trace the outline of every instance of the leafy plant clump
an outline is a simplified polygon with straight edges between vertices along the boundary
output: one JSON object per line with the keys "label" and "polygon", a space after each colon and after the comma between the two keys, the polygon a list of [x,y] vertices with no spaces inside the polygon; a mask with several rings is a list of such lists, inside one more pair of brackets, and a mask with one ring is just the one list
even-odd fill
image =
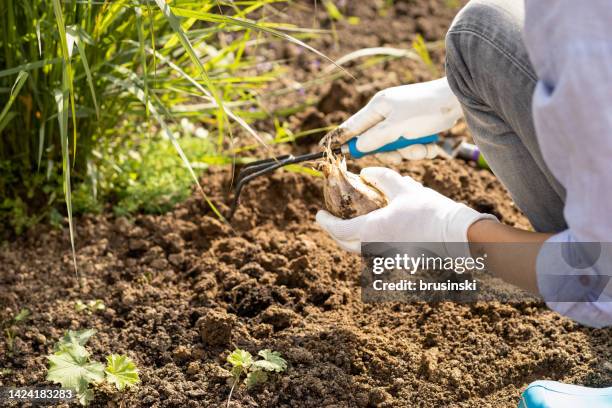
{"label": "leafy plant clump", "polygon": [[[91,179],[79,185],[73,192],[73,212],[78,213],[99,213],[107,206],[117,215],[127,216],[136,212],[153,213],[162,213],[169,210],[176,204],[187,198],[191,193],[192,179],[188,169],[183,166],[181,159],[176,153],[171,141],[159,137],[149,138],[133,136],[130,140],[114,140],[100,144],[101,155],[91,158],[93,172]],[[222,164],[231,162],[231,158],[225,159],[215,153],[215,147],[210,139],[193,136],[184,132],[180,137],[181,146],[188,152],[192,167],[198,172],[206,170],[210,164]]]}
{"label": "leafy plant clump", "polygon": [[98,385],[105,381],[122,391],[127,387],[135,386],[139,381],[138,369],[128,356],[112,354],[106,357],[107,363],[106,368],[102,363],[90,359],[90,353],[84,346],[95,332],[92,328],[78,331],[69,330],[56,344],[54,353],[47,356],[49,363],[47,380],[60,384],[64,388],[75,389],[80,405],[87,405],[94,399],[94,392],[89,385]]}
{"label": "leafy plant clump", "polygon": [[281,356],[279,352],[273,351],[266,349],[259,351],[258,354],[262,359],[255,360],[249,352],[241,349],[237,349],[227,357],[227,361],[233,366],[231,372],[234,378],[234,381],[228,397],[227,405],[229,405],[233,391],[242,378],[245,377],[245,383],[248,389],[264,383],[269,379],[269,373],[277,373],[284,372],[287,367],[287,362]]}
{"label": "leafy plant clump", "polygon": [[86,303],[78,299],[75,303],[75,310],[78,312],[86,312],[87,314],[91,314],[97,312],[104,311],[106,307],[103,301],[99,299],[91,300]]}
{"label": "leafy plant clump", "polygon": [[[261,0],[241,2],[162,0],[104,1],[10,0],[0,2],[0,155],[0,227],[19,233],[46,218],[53,222],[67,214],[73,248],[72,190],[83,182],[93,183],[98,173],[96,162],[107,159],[112,162],[116,157],[102,150],[107,142],[118,139],[128,140],[135,136],[160,134],[169,141],[199,192],[203,195],[190,153],[175,136],[174,127],[181,119],[197,118],[202,133],[211,132],[215,156],[227,156],[224,138],[238,129],[264,143],[247,121],[253,112],[268,116],[260,107],[258,90],[277,78],[282,69],[279,62],[261,64],[250,50],[271,39],[258,34],[265,34],[300,45],[331,62],[328,58],[285,31],[297,32],[295,25],[266,22],[266,10],[282,0]],[[216,213],[216,207],[205,198]]]}

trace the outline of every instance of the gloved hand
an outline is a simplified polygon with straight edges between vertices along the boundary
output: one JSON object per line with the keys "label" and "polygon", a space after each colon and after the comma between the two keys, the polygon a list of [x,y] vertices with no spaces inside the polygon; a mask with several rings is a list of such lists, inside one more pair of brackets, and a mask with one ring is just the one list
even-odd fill
{"label": "gloved hand", "polygon": [[390,203],[385,207],[352,219],[344,220],[336,217],[324,210],[319,211],[316,216],[317,223],[333,237],[341,247],[349,251],[359,253],[363,242],[421,242],[466,243],[464,245],[445,246],[447,253],[440,256],[465,257],[471,256],[467,242],[467,229],[475,222],[481,219],[496,219],[493,215],[480,213],[460,203],[454,201],[421,184],[409,177],[403,177],[393,170],[382,167],[371,167],[362,169],[360,174],[368,182],[385,194]]}
{"label": "gloved hand", "polygon": [[[401,136],[408,138],[414,138],[426,136],[450,129],[462,115],[459,102],[449,87],[446,77],[437,80],[388,88],[377,93],[367,105],[339,126],[343,130],[341,144],[358,135],[357,148],[364,152],[375,150],[387,144],[396,140]],[[383,154],[390,158],[402,158],[413,160],[436,157],[437,149],[435,145],[414,145],[392,152]]]}

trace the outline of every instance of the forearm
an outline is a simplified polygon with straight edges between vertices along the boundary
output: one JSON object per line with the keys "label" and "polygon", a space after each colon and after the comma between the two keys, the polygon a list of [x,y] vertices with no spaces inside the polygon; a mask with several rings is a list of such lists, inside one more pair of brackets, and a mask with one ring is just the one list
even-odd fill
{"label": "forearm", "polygon": [[[468,239],[472,256],[477,257],[487,253],[487,267],[489,271],[499,278],[532,293],[538,293],[536,274],[536,261],[541,246],[552,234],[531,232],[518,229],[490,220],[482,220],[474,223],[468,229]],[[524,245],[502,245],[504,244],[526,244]]]}

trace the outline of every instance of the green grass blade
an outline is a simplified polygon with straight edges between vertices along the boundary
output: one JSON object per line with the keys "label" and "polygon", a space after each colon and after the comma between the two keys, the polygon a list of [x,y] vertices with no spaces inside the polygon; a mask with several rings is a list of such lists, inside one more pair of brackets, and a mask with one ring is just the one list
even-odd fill
{"label": "green grass blade", "polygon": [[[179,21],[175,14],[172,11],[169,5],[163,0],[155,0],[155,1],[169,23],[171,27],[178,36],[180,42],[191,60],[197,68],[205,83],[219,107],[223,106],[222,100],[219,97],[216,89],[210,80],[205,68],[199,59],[188,38],[181,26]],[[222,122],[218,125],[222,127]]]}
{"label": "green grass blade", "polygon": [[[142,12],[141,7],[135,7],[134,11],[136,16],[136,22],[138,35],[139,45],[139,53],[144,76],[144,87],[145,97],[147,101],[149,100],[148,69],[146,59],[145,42],[145,38],[143,29]],[[147,118],[149,115],[148,104],[145,104]]]}
{"label": "green grass blade", "polygon": [[[418,61],[420,61],[420,58],[414,50],[388,47],[372,47],[370,48],[363,48],[344,55],[336,60],[337,65],[344,65],[352,61],[362,58],[381,56],[388,56],[398,58],[403,57]],[[330,65],[322,71],[327,73],[333,70],[334,66]]]}
{"label": "green grass blade", "polygon": [[55,100],[57,105],[58,113],[57,117],[59,122],[62,157],[63,183],[69,226],[69,231],[72,253],[74,267],[77,280],[79,279],[74,241],[74,228],[72,216],[71,188],[70,179],[70,155],[68,143],[68,113],[66,107],[68,94],[69,94],[67,73],[64,72],[63,89],[54,91]]}
{"label": "green grass blade", "polygon": [[[147,52],[154,55],[162,62],[168,65],[195,87],[201,92],[203,93],[207,100],[210,100],[216,107],[220,107],[209,91],[206,89],[192,77],[177,65],[167,58],[150,48],[146,48]],[[264,147],[269,149],[268,145],[257,133],[252,127],[225,105],[220,106],[228,116],[242,127]]]}
{"label": "green grass blade", "polygon": [[73,130],[73,141],[74,149],[73,147],[74,158],[76,161],[76,148],[77,134],[76,113],[74,92],[73,79],[73,74],[71,62],[71,51],[68,47],[67,35],[60,0],[52,0],[54,12],[60,38],[61,49],[64,62],[64,80],[66,80],[69,92],[70,104],[72,114]]}
{"label": "green grass blade", "polygon": [[41,36],[40,21],[39,19],[36,23],[36,31],[37,43],[38,47],[39,57],[42,57],[42,43]]}
{"label": "green grass blade", "polygon": [[100,117],[100,113],[99,106],[97,100],[95,88],[93,82],[93,78],[88,62],[83,43],[83,39],[78,31],[71,27],[67,27],[67,34],[73,36],[84,68],[88,84],[94,105],[97,119],[101,118]]}
{"label": "green grass blade", "polygon": [[0,114],[0,123],[2,123],[4,119],[7,115],[16,98],[28,77],[30,75],[25,71],[20,71],[18,76],[12,88],[11,89],[9,99],[7,103]]}
{"label": "green grass blade", "polygon": [[15,112],[8,112],[8,114],[1,120],[0,121],[0,134],[4,129],[8,124],[9,124],[11,120],[17,116],[17,113]]}
{"label": "green grass blade", "polygon": [[[279,30],[272,28],[264,23],[257,23],[247,19],[203,12],[180,8],[173,7],[171,10],[177,16],[191,18],[195,18],[199,20],[215,23],[222,23],[239,26],[245,28],[267,33],[298,45],[314,53],[324,59],[335,65],[344,72],[351,77],[354,78],[350,73],[340,66],[335,63],[335,61],[316,49],[300,40]],[[155,0],[159,2],[164,0]]]}
{"label": "green grass blade", "polygon": [[[180,37],[176,34],[173,36],[165,43],[163,48],[167,50],[174,50],[180,41]],[[188,19],[185,21],[180,23],[182,31],[186,33],[186,32],[190,30],[191,28],[197,21],[196,19]]]}
{"label": "green grass blade", "polygon": [[121,87],[137,98],[142,104],[149,104],[149,110],[158,123],[166,136],[170,140],[193,179],[199,191],[215,214],[221,219],[225,219],[204,191],[200,184],[196,174],[189,160],[178,142],[155,106],[151,101],[146,99],[144,91],[132,82],[125,81],[108,74],[104,77],[111,82]]}
{"label": "green grass blade", "polygon": [[[154,24],[153,15],[151,7],[147,4],[147,10],[149,17],[149,29],[151,36],[151,47],[152,49],[156,49],[155,33],[154,27],[155,28]],[[154,85],[155,87],[155,82],[157,75],[157,61],[154,53],[153,58],[153,69]]]}
{"label": "green grass blade", "polygon": [[11,68],[0,71],[0,78],[13,75],[18,73],[21,71],[30,71],[41,68],[47,65],[51,65],[56,64],[62,62],[62,58],[58,58],[46,59],[24,64]]}
{"label": "green grass blade", "polygon": [[39,143],[38,147],[37,168],[37,172],[40,168],[40,164],[41,162],[44,145],[45,133],[45,122],[43,122],[39,130]]}
{"label": "green grass blade", "polygon": [[295,173],[304,174],[316,177],[322,177],[323,175],[321,172],[313,168],[305,166],[295,164],[291,164],[283,167],[283,170]]}
{"label": "green grass blade", "polygon": [[432,60],[427,46],[422,35],[418,34],[414,40],[412,46],[414,50],[422,60],[434,76],[436,77],[439,75],[438,70]]}

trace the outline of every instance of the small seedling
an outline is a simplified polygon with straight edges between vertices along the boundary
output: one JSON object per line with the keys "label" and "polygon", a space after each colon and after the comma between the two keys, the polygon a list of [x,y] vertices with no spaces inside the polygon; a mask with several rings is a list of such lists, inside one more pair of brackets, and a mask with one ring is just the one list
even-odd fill
{"label": "small seedling", "polygon": [[55,352],[47,357],[49,361],[49,366],[47,376],[47,380],[57,383],[61,383],[62,387],[72,389],[76,391],[79,402],[83,405],[87,405],[93,398],[93,390],[89,389],[89,385],[99,383],[104,380],[104,367],[101,363],[94,361],[90,361],[89,353],[84,346],[90,338],[95,332],[94,330],[84,330],[82,331],[68,331],[60,341],[55,345]]}
{"label": "small seedling", "polygon": [[234,379],[228,398],[227,405],[229,407],[232,394],[236,386],[244,375],[247,388],[251,388],[257,385],[264,383],[268,380],[268,373],[281,372],[285,371],[287,367],[287,363],[280,355],[280,353],[266,349],[259,351],[258,355],[262,359],[254,360],[252,355],[248,351],[237,349],[227,357],[227,361],[233,366],[231,372]]}
{"label": "small seedling", "polygon": [[118,390],[122,391],[128,386],[133,386],[139,382],[138,370],[132,360],[126,356],[113,354],[108,356],[106,369],[102,363],[90,360],[90,354],[85,346],[91,336],[95,334],[95,330],[91,329],[76,331],[69,331],[56,343],[54,353],[48,356],[49,364],[47,376],[47,380],[58,383],[63,387],[75,390],[79,401],[81,405],[87,405],[94,399],[94,393],[90,386],[99,384],[106,380],[110,384],[115,385]]}
{"label": "small seedling", "polygon": [[18,329],[20,325],[24,323],[30,315],[30,310],[26,308],[22,308],[13,318],[6,321],[2,323],[2,324],[6,338],[7,348],[10,354],[14,349],[14,343],[18,333]]}
{"label": "small seedling", "polygon": [[26,320],[30,315],[31,314],[29,309],[25,308],[24,308],[20,310],[20,311],[13,319],[14,323],[19,323]]}
{"label": "small seedling", "polygon": [[78,299],[75,303],[75,310],[78,312],[87,312],[89,315],[96,312],[105,310],[105,305],[103,301],[99,299],[94,300],[90,300],[89,302],[85,303]]}
{"label": "small seedling", "polygon": [[105,370],[107,383],[114,384],[119,391],[123,391],[127,387],[132,386],[139,382],[139,378],[138,371],[133,361],[128,356],[112,354],[106,357],[107,361],[107,365]]}

